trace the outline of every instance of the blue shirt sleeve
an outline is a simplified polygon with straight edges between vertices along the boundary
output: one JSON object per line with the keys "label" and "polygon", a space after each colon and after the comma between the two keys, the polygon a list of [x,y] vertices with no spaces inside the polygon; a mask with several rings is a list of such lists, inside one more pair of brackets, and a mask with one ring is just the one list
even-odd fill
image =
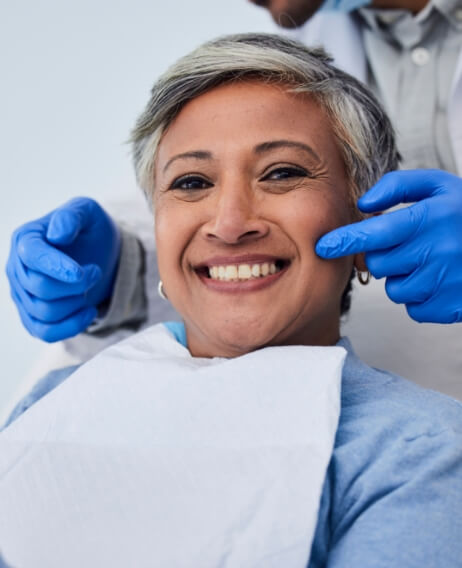
{"label": "blue shirt sleeve", "polygon": [[79,365],[75,365],[52,371],[39,380],[28,394],[16,405],[3,426],[1,427],[0,431],[6,428],[15,420],[36,402],[46,395],[60,384],[79,368]]}
{"label": "blue shirt sleeve", "polygon": [[396,376],[369,368],[350,354],[345,365],[342,387],[342,408],[335,446],[324,487],[309,568],[386,568],[398,566],[402,568],[460,568],[462,564],[462,404],[438,393],[420,388]]}
{"label": "blue shirt sleeve", "polygon": [[[413,439],[399,439],[388,447],[380,447],[381,441],[376,439],[379,451],[370,453],[370,461],[364,460],[354,476],[348,476],[350,482],[348,487],[338,479],[332,482],[342,487],[342,498],[337,494],[333,511],[327,568],[344,568],[348,566],[383,568],[394,566],[405,568],[435,567],[458,568],[462,565],[462,435],[450,430],[437,433],[429,433]],[[357,457],[353,453],[351,461],[355,462]]]}

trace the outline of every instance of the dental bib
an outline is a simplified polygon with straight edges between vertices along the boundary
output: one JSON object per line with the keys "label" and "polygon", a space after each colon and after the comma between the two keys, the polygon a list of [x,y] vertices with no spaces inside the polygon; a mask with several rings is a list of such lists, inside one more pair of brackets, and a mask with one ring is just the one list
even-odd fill
{"label": "dental bib", "polygon": [[305,567],[308,563],[325,475],[333,449],[339,416],[341,375],[346,351],[340,347],[270,347],[233,359],[194,359],[161,323],[103,351],[36,404],[0,434],[0,557],[13,568],[151,567],[172,568],[253,567],[278,568]]}

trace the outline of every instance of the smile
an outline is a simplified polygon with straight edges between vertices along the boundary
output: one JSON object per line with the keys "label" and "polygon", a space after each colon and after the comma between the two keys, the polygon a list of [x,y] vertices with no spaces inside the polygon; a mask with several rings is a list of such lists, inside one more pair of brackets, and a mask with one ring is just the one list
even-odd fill
{"label": "smile", "polygon": [[214,266],[208,267],[209,277],[214,280],[227,281],[246,281],[252,279],[265,277],[279,272],[283,267],[283,261],[276,261],[274,262],[268,262],[243,264],[233,265],[235,264]]}
{"label": "smile", "polygon": [[246,257],[232,258],[216,258],[196,267],[195,270],[198,275],[204,284],[218,291],[222,291],[233,292],[257,290],[271,284],[278,279],[290,265],[290,261],[264,255],[247,255]]}

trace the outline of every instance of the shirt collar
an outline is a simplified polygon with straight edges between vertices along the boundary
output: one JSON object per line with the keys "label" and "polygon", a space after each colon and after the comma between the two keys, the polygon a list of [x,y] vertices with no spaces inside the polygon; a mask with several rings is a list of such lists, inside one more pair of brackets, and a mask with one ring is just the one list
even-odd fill
{"label": "shirt collar", "polygon": [[[438,11],[450,24],[460,31],[462,31],[462,0],[433,0],[428,4],[433,4],[434,9]],[[424,9],[422,13],[425,11]]]}
{"label": "shirt collar", "polygon": [[403,47],[410,48],[421,42],[434,25],[437,18],[444,18],[457,30],[462,31],[462,22],[459,15],[462,8],[462,0],[430,0],[423,10],[415,15],[405,9],[382,9],[370,7],[365,7],[358,10],[358,14],[369,28],[386,39],[394,41]]}
{"label": "shirt collar", "polygon": [[[345,349],[347,353],[342,372],[342,381],[343,385],[348,384],[351,393],[351,387],[360,388],[371,384],[371,372],[378,372],[376,369],[374,370],[361,360],[355,352],[350,340],[345,336],[340,338],[336,345]],[[347,391],[342,388],[342,396],[344,396]]]}

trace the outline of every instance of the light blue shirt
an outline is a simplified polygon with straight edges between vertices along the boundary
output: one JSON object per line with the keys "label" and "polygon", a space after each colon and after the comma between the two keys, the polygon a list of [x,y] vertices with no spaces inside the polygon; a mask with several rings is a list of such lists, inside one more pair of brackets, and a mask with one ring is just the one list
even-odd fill
{"label": "light blue shirt", "polygon": [[430,0],[418,14],[414,15],[409,10],[397,9],[381,9],[370,7],[359,10],[358,17],[368,63],[368,85],[383,103],[396,131],[398,149],[402,156],[400,169],[429,168],[441,169],[457,174],[457,167],[451,140],[448,119],[452,85],[462,47],[462,0]]}
{"label": "light blue shirt", "polygon": [[[462,562],[462,404],[441,394],[421,388],[397,376],[370,368],[357,358],[348,339],[344,338],[338,343],[349,352],[343,369],[341,414],[334,450],[325,481],[309,568],[388,568],[396,566],[403,568],[461,568]],[[10,418],[9,423],[68,377],[77,367],[71,367],[48,374],[17,407]],[[187,344],[183,324],[168,322],[167,327],[180,343]]]}

